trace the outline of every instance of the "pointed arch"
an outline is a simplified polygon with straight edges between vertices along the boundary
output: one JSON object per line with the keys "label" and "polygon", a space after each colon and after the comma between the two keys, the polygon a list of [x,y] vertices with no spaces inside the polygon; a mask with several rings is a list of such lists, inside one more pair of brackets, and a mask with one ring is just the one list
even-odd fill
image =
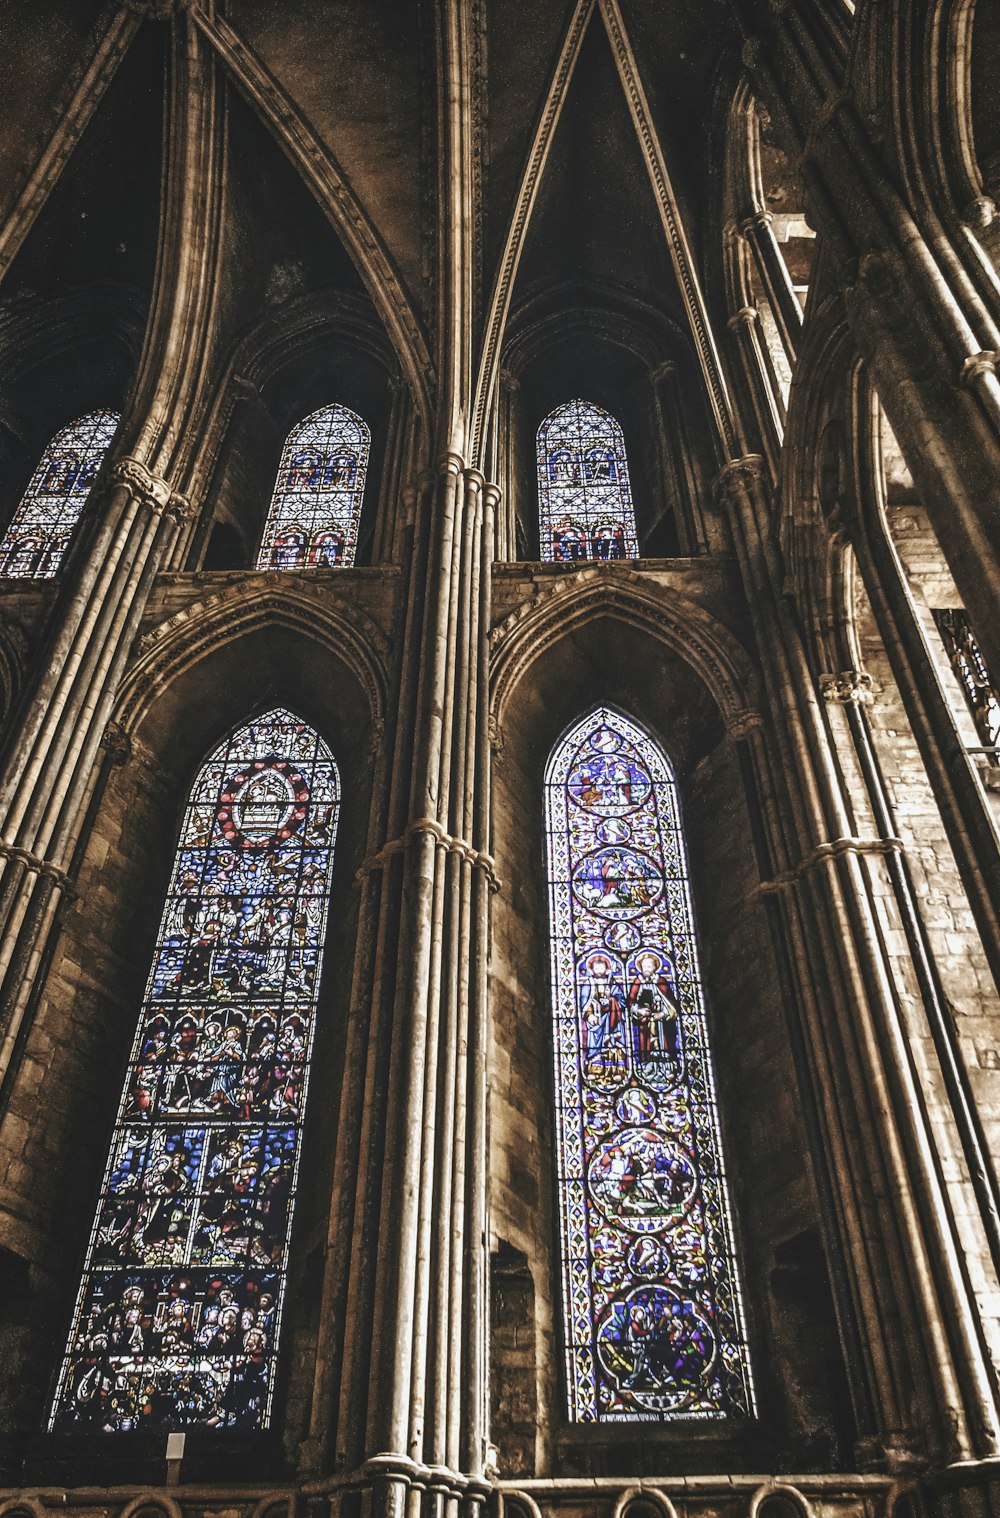
{"label": "pointed arch", "polygon": [[0,576],[14,578],[51,578],[58,573],[96,476],[120,422],[119,413],[96,409],[59,431],[47,446],[0,542]]}
{"label": "pointed arch", "polygon": [[379,233],[341,164],[253,49],[226,18],[194,8],[191,18],[210,42],[238,88],[271,131],[312,192],[322,210],[349,251],[392,340],[408,382],[417,410],[425,419],[430,413],[434,368],[425,333],[411,297]]}
{"label": "pointed arch", "polygon": [[340,797],[337,763],[317,733],[280,706],[239,727],[210,753],[191,786],[50,1420],[51,1429],[115,1432],[186,1427],[261,1429],[270,1423],[280,1323]]}
{"label": "pointed arch", "polygon": [[348,567],[354,564],[360,514],[370,447],[370,430],[361,417],[343,405],[332,404],[315,411],[291,429],[284,446],[257,563],[257,569],[284,569]]}
{"label": "pointed arch", "polygon": [[609,413],[587,401],[573,400],[556,408],[543,421],[537,433],[536,454],[539,493],[540,555],[543,561],[608,560],[634,559],[639,553],[624,441],[620,425]]}
{"label": "pointed arch", "polygon": [[571,1421],[668,1421],[677,1417],[712,1419],[753,1413],[753,1397],[695,936],[686,855],[673,770],[659,745],[631,719],[603,705],[578,720],[555,746],[545,773],[554,1065],[567,1409]]}

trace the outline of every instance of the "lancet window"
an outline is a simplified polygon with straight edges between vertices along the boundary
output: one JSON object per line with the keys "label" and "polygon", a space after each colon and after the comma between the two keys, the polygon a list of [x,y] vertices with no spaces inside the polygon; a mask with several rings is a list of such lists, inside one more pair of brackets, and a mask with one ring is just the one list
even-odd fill
{"label": "lancet window", "polygon": [[93,483],[121,418],[117,413],[97,409],[59,431],[46,448],[0,542],[0,577],[49,578],[57,574]]}
{"label": "lancet window", "polygon": [[545,773],[562,1284],[568,1415],[572,1421],[667,1421],[678,1418],[716,1419],[753,1412],[753,1396],[676,787],[664,753],[636,724],[603,706],[578,722],[555,748]]}
{"label": "lancet window", "polygon": [[50,1421],[55,1430],[260,1429],[270,1422],[286,1270],[339,803],[335,760],[315,732],[280,707],[242,726],[208,757],[190,792]]}
{"label": "lancet window", "polygon": [[1000,750],[1000,696],[972,628],[968,613],[962,608],[935,609],[933,615],[953,669],[975,723],[977,733],[983,746],[994,751]]}
{"label": "lancet window", "polygon": [[577,399],[555,409],[543,422],[537,434],[537,460],[540,522],[540,551],[542,561],[608,560],[637,558],[637,536],[622,429],[614,418],[599,407]]}
{"label": "lancet window", "polygon": [[258,560],[257,569],[333,568],[354,565],[359,521],[370,447],[370,430],[362,418],[342,405],[329,405],[311,414],[292,429],[284,446]]}

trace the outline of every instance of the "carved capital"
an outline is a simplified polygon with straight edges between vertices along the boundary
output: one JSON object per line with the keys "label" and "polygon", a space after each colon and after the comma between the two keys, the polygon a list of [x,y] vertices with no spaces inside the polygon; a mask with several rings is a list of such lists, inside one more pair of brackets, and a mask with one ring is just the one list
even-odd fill
{"label": "carved capital", "polygon": [[755,326],[759,320],[759,313],[756,307],[748,305],[741,307],[729,317],[727,324],[728,330],[737,331],[741,328]]}
{"label": "carved capital", "polygon": [[1000,354],[992,350],[983,350],[967,357],[961,367],[960,376],[962,383],[968,386],[973,386],[982,374],[996,374],[1000,358]]}
{"label": "carved capital", "polygon": [[101,738],[101,746],[113,766],[118,767],[128,762],[132,754],[132,744],[130,736],[122,726],[115,722],[109,722]]}
{"label": "carved capital", "polygon": [[257,384],[246,376],[241,374],[233,374],[231,381],[231,387],[234,394],[241,399],[250,400],[256,399],[260,393]]}
{"label": "carved capital", "polygon": [[761,713],[753,708],[746,708],[733,714],[726,721],[726,737],[731,741],[736,742],[763,728],[763,718]]}
{"label": "carved capital", "polygon": [[713,496],[717,504],[727,507],[738,502],[740,496],[764,479],[764,467],[761,455],[751,454],[730,461],[722,469],[713,483]]}
{"label": "carved capital", "polygon": [[455,450],[447,449],[438,458],[438,471],[440,475],[451,474],[457,477],[466,470],[466,462],[463,456]]}
{"label": "carved capital", "polygon": [[757,232],[772,226],[774,219],[772,213],[763,209],[758,209],[748,216],[740,223],[739,230],[744,237],[749,239]]}
{"label": "carved capital", "polygon": [[996,205],[991,197],[983,195],[972,200],[964,212],[964,221],[975,230],[984,230],[991,225],[996,215]]}
{"label": "carved capital", "polygon": [[166,480],[153,474],[135,458],[125,457],[116,462],[110,473],[110,483],[123,485],[155,514],[166,514],[179,521],[190,515],[192,508],[187,498],[175,493]]}
{"label": "carved capital", "polygon": [[866,672],[854,670],[846,670],[835,674],[829,673],[820,675],[819,685],[822,698],[829,704],[847,705],[845,704],[870,705],[874,700],[874,689],[872,677]]}

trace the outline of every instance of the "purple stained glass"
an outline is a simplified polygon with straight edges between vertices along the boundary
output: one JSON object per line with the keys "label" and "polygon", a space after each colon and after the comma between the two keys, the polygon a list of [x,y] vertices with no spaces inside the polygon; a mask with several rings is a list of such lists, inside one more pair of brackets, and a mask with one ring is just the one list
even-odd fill
{"label": "purple stained glass", "polygon": [[355,561],[359,520],[370,445],[370,431],[363,420],[345,407],[332,404],[315,412],[294,427],[285,442],[258,560],[257,569],[289,569],[350,567]]}
{"label": "purple stained glass", "polygon": [[205,762],[190,794],[50,1421],[52,1429],[108,1432],[192,1427],[258,1429],[269,1423],[308,1075],[339,803],[337,765],[317,734],[286,710],[276,709],[238,729]]}
{"label": "purple stained glass", "polygon": [[49,578],[57,574],[95,478],[121,419],[117,413],[98,409],[58,432],[43,454],[0,543],[0,577]]}
{"label": "purple stained glass", "polygon": [[576,399],[555,409],[543,422],[538,432],[537,445],[541,560],[556,562],[633,559],[638,555],[636,530],[622,430],[614,418],[597,406]]}
{"label": "purple stained glass", "polygon": [[676,789],[666,757],[644,732],[620,713],[601,707],[576,724],[555,749],[545,775],[554,1016],[554,1053],[568,1415],[572,1421],[662,1421],[752,1414],[753,1398]]}

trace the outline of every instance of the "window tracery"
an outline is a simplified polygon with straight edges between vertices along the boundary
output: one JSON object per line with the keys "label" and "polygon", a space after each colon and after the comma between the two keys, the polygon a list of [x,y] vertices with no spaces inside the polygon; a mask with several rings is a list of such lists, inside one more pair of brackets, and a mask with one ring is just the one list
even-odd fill
{"label": "window tracery", "polygon": [[244,725],[217,748],[202,767],[190,792],[49,1425],[54,1429],[122,1432],[145,1428],[263,1428],[270,1420],[283,1295],[339,804],[339,780],[333,757],[314,731],[280,707]]}
{"label": "window tracery", "polygon": [[676,788],[665,756],[639,726],[604,706],[579,721],[556,747],[545,773],[562,1281],[568,1408],[572,1421],[667,1421],[679,1417],[709,1419],[753,1412],[753,1396]]}
{"label": "window tracery", "polygon": [[540,549],[542,561],[606,560],[629,559],[639,554],[624,442],[620,426],[610,414],[589,403],[575,399],[555,409],[543,422],[536,436],[540,523]]}
{"label": "window tracery", "polygon": [[287,569],[349,567],[354,564],[360,515],[370,446],[370,431],[363,419],[344,406],[335,404],[317,410],[294,427],[285,442],[257,564],[257,569]]}
{"label": "window tracery", "polygon": [[0,576],[15,578],[51,578],[57,574],[98,471],[121,419],[117,413],[97,409],[59,431],[46,448],[0,542]]}

